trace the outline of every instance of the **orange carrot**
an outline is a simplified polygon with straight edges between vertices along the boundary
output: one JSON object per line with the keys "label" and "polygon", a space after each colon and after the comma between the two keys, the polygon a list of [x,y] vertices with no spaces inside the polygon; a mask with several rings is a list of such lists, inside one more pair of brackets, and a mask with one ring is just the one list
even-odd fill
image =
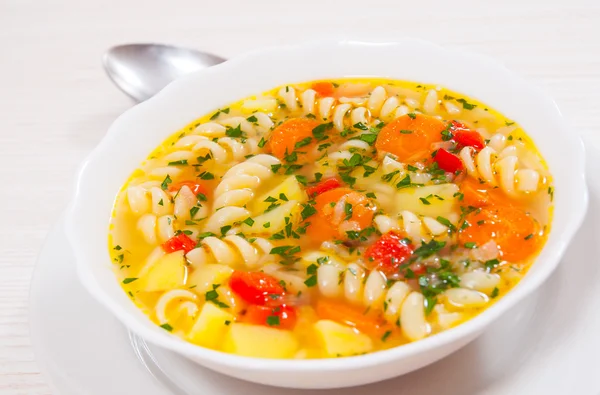
{"label": "orange carrot", "polygon": [[512,206],[514,205],[506,195],[498,188],[491,188],[487,185],[481,183],[477,180],[471,177],[466,177],[459,185],[461,193],[463,194],[461,204],[468,206],[480,207],[484,207],[489,205],[496,204],[507,206]]}
{"label": "orange carrot", "polygon": [[501,257],[509,261],[519,261],[524,260],[538,251],[542,243],[539,224],[526,212],[517,208],[505,206],[488,206],[467,214],[465,218],[469,226],[461,230],[458,236],[458,242],[470,248],[480,246],[492,240],[498,245]]}
{"label": "orange carrot", "polygon": [[326,299],[318,299],[316,306],[316,310],[317,316],[321,319],[326,319],[354,327],[360,331],[372,336],[379,338],[389,331],[393,330],[394,327],[388,323],[375,311],[367,311],[363,308],[354,307],[345,303]]}
{"label": "orange carrot", "polygon": [[334,87],[333,83],[329,82],[316,82],[312,85],[312,89],[316,91],[317,95],[321,97],[329,97],[334,95]]}
{"label": "orange carrot", "polygon": [[[306,220],[311,223],[307,229],[307,233],[311,239],[316,242],[320,242],[333,239],[344,240],[348,238],[347,231],[359,231],[370,226],[372,222],[375,210],[375,207],[365,195],[347,188],[337,188],[325,192],[315,197],[315,203],[314,207],[317,212]],[[341,211],[336,212],[336,206],[341,199],[345,200]]]}
{"label": "orange carrot", "polygon": [[312,132],[319,124],[317,121],[305,118],[293,118],[286,121],[273,130],[269,141],[269,145],[272,153],[280,159],[284,159],[286,155],[290,154],[297,150],[304,152],[308,151],[316,144]]}
{"label": "orange carrot", "polygon": [[382,128],[378,136],[375,146],[377,150],[390,153],[396,155],[401,162],[410,163],[430,158],[432,144],[441,141],[441,132],[446,128],[446,124],[440,120],[431,116],[419,114],[407,114],[396,119]]}

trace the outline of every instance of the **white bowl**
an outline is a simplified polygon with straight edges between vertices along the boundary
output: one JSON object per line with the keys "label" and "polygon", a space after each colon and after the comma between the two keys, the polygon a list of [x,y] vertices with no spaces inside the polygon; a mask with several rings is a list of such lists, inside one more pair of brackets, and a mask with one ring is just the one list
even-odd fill
{"label": "white bowl", "polygon": [[[129,328],[150,342],[181,354],[203,366],[234,377],[265,384],[299,388],[328,388],[360,385],[401,375],[429,364],[455,351],[474,339],[500,316],[536,289],[554,270],[583,218],[587,207],[587,195],[584,178],[584,150],[578,136],[571,131],[553,101],[528,83],[488,58],[445,49],[426,42],[411,40],[368,42],[331,40],[255,51],[175,81],[155,97],[129,110],[115,121],[102,141],[83,164],[78,176],[75,196],[67,216],[67,233],[76,257],[80,279],[89,292]],[[131,173],[165,138],[195,119],[224,105],[282,84],[347,76],[376,76],[438,84],[478,99],[519,123],[534,140],[548,164],[555,181],[555,210],[550,236],[536,263],[517,287],[477,317],[455,328],[416,342],[389,350],[348,358],[310,360],[275,360],[241,357],[207,349],[185,342],[152,323],[128,298],[113,274],[107,243],[108,224],[115,195]]]}

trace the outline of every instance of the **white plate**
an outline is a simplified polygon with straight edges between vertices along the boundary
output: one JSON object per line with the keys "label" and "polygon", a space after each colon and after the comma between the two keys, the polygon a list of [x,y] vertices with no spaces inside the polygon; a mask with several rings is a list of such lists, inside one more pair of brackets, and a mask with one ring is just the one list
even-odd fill
{"label": "white plate", "polygon": [[[585,221],[559,267],[549,280],[523,304],[510,311],[473,343],[435,364],[399,378],[367,386],[344,389],[344,394],[413,395],[443,394],[448,395],[508,395],[552,394],[595,395],[600,394],[600,380],[598,360],[600,353],[600,211],[600,152],[588,144],[587,167],[590,196],[590,207]],[[129,336],[126,329],[107,311],[92,299],[77,280],[74,260],[64,233],[62,219],[50,234],[39,258],[32,285],[30,313],[32,338],[38,362],[57,394],[68,395],[142,394],[147,395],[229,394],[262,395],[336,394],[336,390],[323,391],[288,390],[243,382],[202,368],[176,354],[145,343],[139,338]]]}

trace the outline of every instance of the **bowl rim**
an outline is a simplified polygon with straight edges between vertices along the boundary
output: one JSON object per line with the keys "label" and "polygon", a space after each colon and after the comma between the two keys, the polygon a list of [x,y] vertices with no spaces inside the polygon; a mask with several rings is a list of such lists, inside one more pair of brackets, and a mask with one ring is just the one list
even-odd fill
{"label": "bowl rim", "polygon": [[[585,164],[583,143],[578,137],[571,148],[577,160],[570,165],[577,170],[574,175],[579,194],[578,209],[561,232],[561,241],[553,247],[555,256],[538,274],[526,283],[521,282],[495,303],[476,316],[457,326],[418,341],[389,349],[352,357],[299,360],[293,359],[268,359],[240,356],[206,348],[190,343],[166,331],[160,332],[154,331],[127,312],[125,308],[110,296],[100,285],[87,264],[88,257],[79,242],[81,237],[76,218],[81,206],[82,182],[90,168],[98,159],[101,152],[109,148],[120,127],[126,120],[141,116],[150,111],[159,110],[163,103],[184,90],[190,81],[219,73],[228,73],[242,67],[248,61],[256,58],[303,49],[345,46],[378,46],[390,48],[405,45],[419,45],[438,52],[449,53],[448,49],[424,40],[405,38],[391,40],[387,38],[360,37],[355,39],[341,38],[312,41],[298,44],[268,47],[247,52],[219,65],[187,75],[173,82],[154,97],[126,111],[115,120],[102,140],[83,162],[78,171],[72,200],[67,211],[65,229],[76,258],[79,277],[90,293],[126,326],[146,340],[189,357],[197,357],[204,360],[216,360],[220,364],[249,371],[268,370],[274,372],[309,372],[353,369],[376,365],[426,352],[479,333],[513,306],[540,286],[556,268],[570,241],[583,221],[588,202],[588,197],[584,174]],[[540,100],[546,102],[558,116],[561,130],[572,132],[555,103],[540,89],[487,56],[459,51],[460,55],[492,68],[517,82]]]}

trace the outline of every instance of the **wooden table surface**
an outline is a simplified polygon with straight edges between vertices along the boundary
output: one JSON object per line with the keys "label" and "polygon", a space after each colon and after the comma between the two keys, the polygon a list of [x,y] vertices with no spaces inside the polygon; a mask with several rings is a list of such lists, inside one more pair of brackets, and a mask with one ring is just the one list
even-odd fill
{"label": "wooden table surface", "polygon": [[100,140],[112,121],[133,103],[112,85],[101,68],[101,54],[112,45],[129,42],[164,42],[205,49],[227,58],[256,47],[327,37],[334,33],[371,33],[419,37],[451,47],[465,49],[493,56],[512,69],[524,75],[549,93],[572,122],[574,130],[600,146],[600,0],[507,0],[395,1],[315,0],[293,1],[244,0],[217,1],[183,0],[153,2],[140,0],[76,1],[0,0],[0,214],[0,394],[50,394],[49,390],[36,365],[28,334],[28,290],[37,254],[49,229],[67,204],[75,170],[81,161]]}

